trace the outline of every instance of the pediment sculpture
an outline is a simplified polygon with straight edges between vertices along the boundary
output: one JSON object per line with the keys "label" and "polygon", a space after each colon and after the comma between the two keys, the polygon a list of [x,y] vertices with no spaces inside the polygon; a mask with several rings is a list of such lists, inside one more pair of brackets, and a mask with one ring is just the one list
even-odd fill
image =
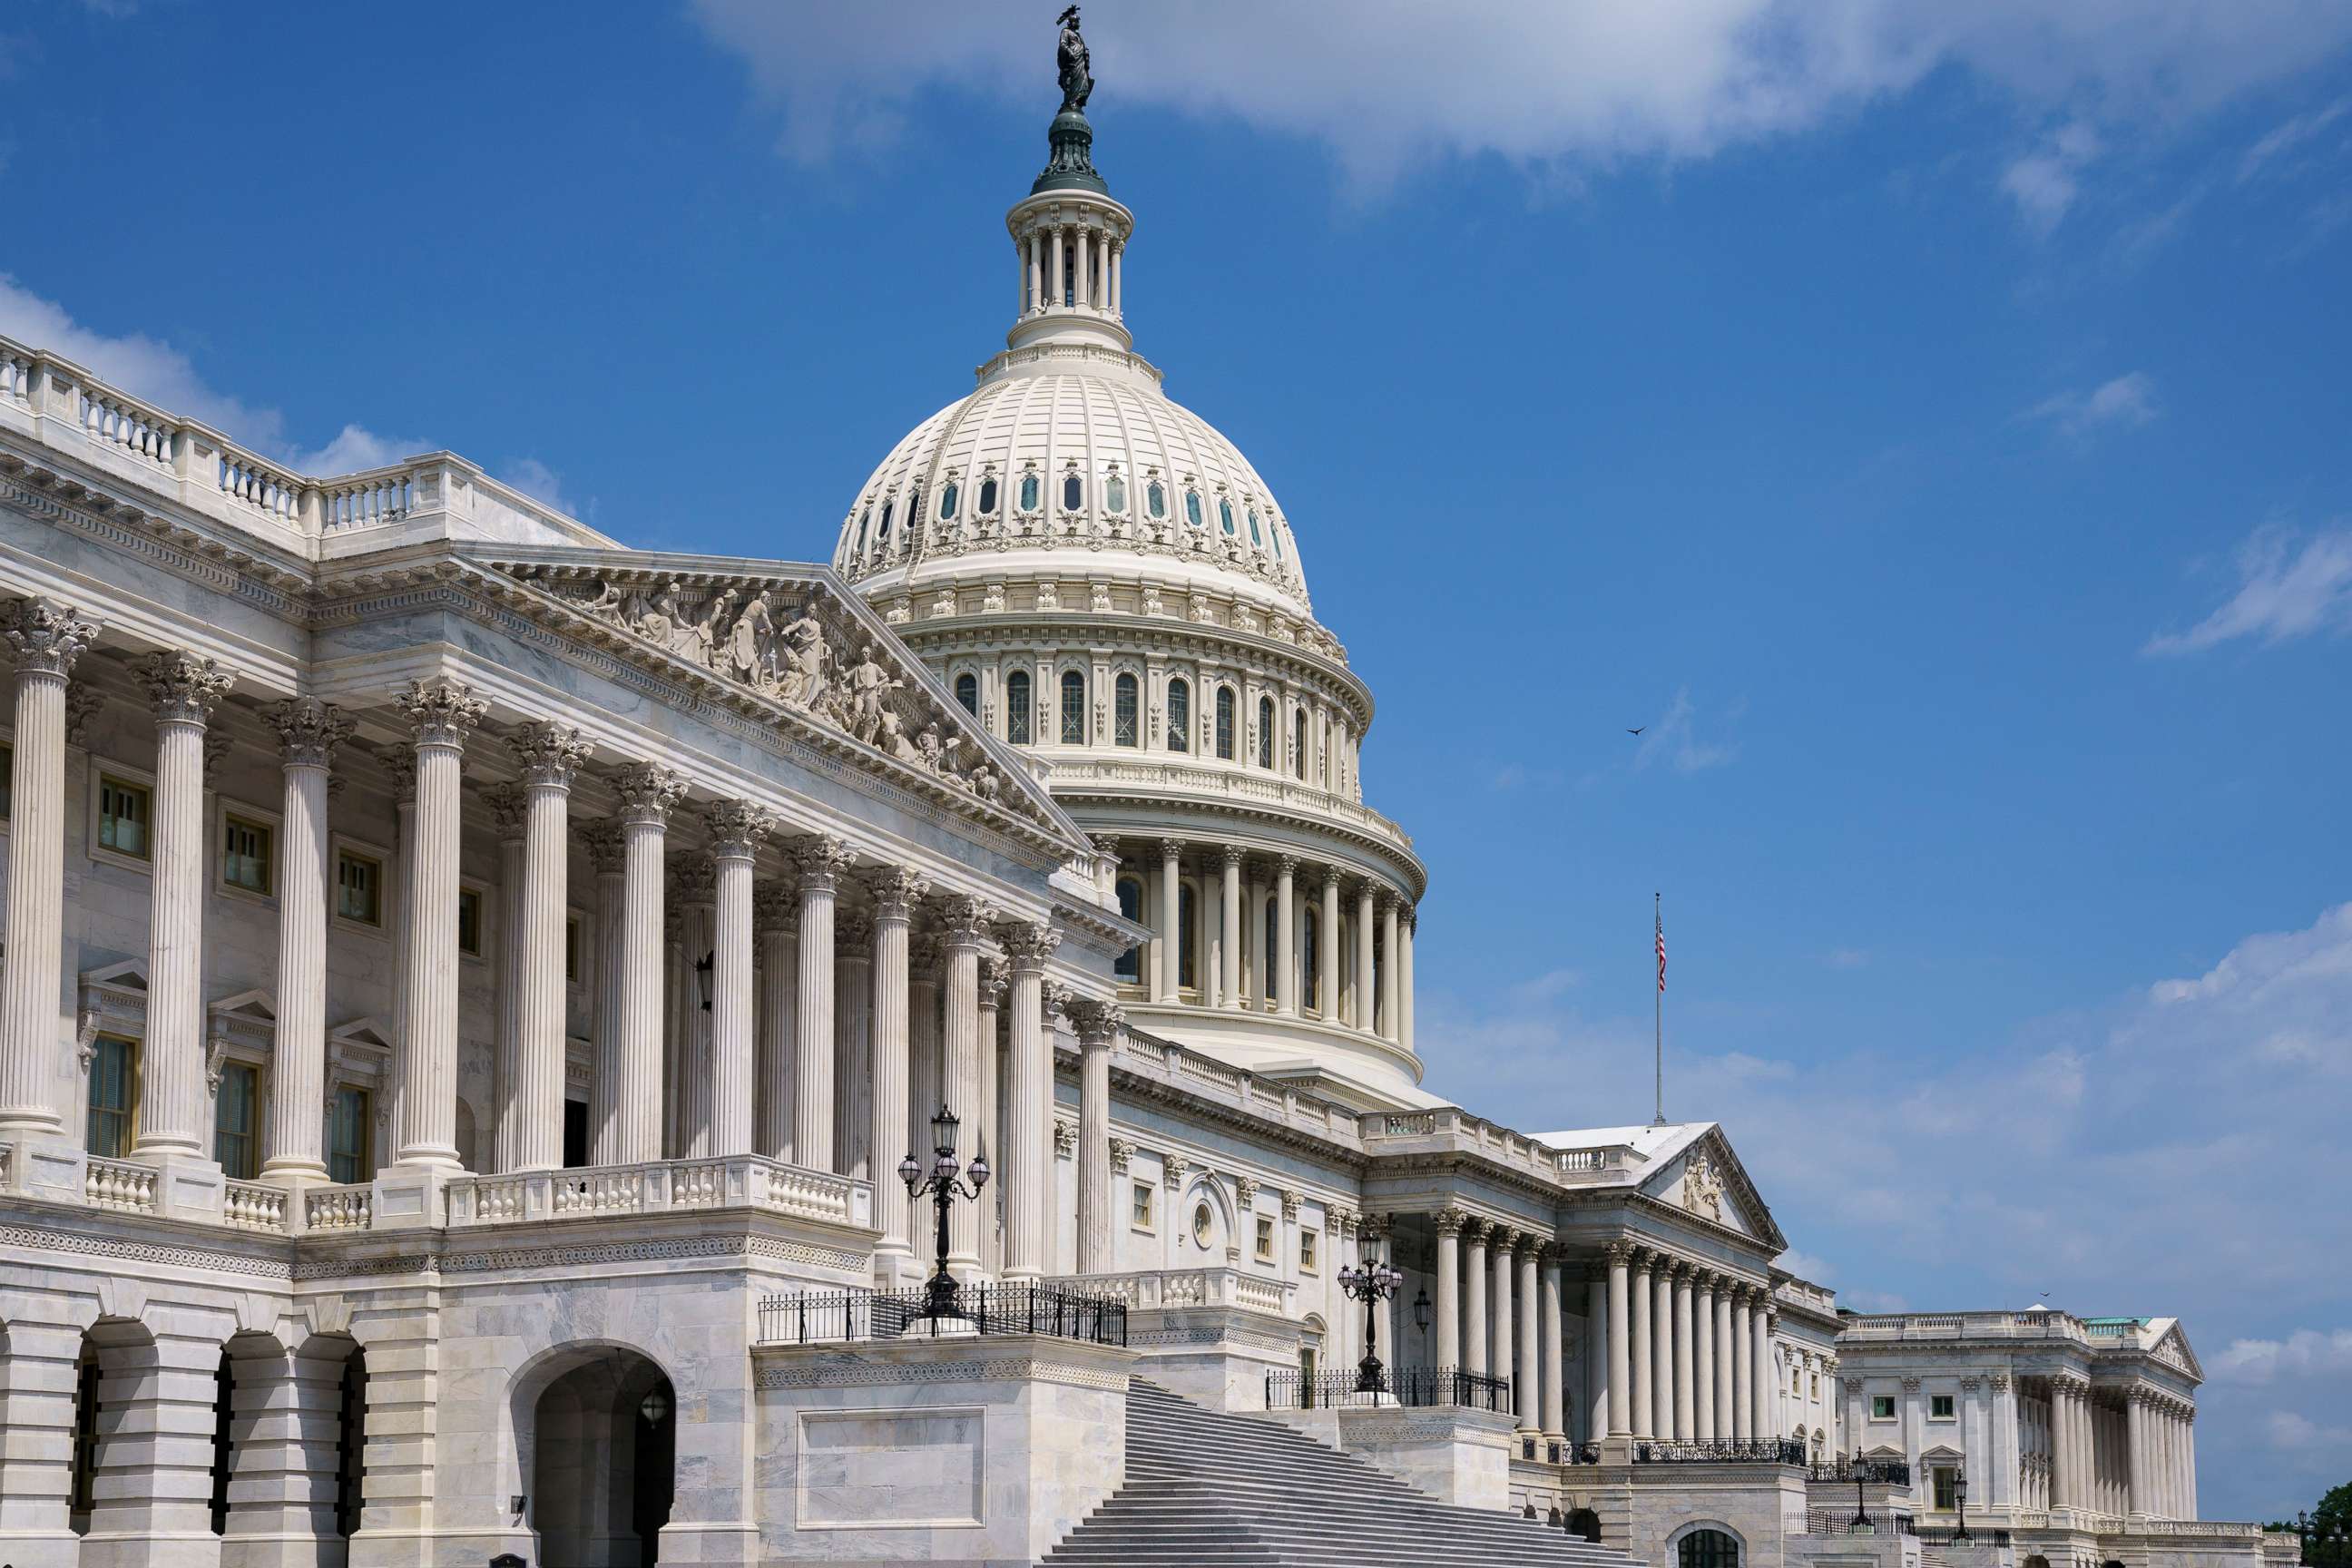
{"label": "pediment sculpture", "polygon": [[1704,1153],[1694,1152],[1685,1162],[1682,1184],[1682,1203],[1686,1211],[1704,1215],[1718,1222],[1723,1218],[1723,1185]]}

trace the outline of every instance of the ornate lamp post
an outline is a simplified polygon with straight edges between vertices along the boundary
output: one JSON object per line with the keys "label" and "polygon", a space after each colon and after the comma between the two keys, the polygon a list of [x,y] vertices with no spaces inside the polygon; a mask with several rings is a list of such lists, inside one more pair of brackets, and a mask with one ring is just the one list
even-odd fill
{"label": "ornate lamp post", "polygon": [[1862,1455],[1857,1453],[1851,1463],[1857,1489],[1857,1512],[1850,1523],[1850,1530],[1854,1532],[1866,1532],[1872,1528],[1872,1520],[1866,1509],[1864,1495],[1865,1462]]}
{"label": "ornate lamp post", "polygon": [[923,1317],[929,1320],[963,1318],[959,1302],[960,1285],[949,1269],[950,1209],[958,1195],[976,1202],[991,1173],[983,1146],[970,1163],[967,1182],[959,1181],[960,1165],[954,1152],[960,1121],[944,1104],[931,1120],[935,1154],[928,1174],[911,1152],[897,1168],[912,1201],[928,1194],[934,1199],[936,1216],[936,1271],[927,1282]]}
{"label": "ornate lamp post", "polygon": [[1958,1527],[1952,1539],[1954,1543],[1972,1542],[1972,1537],[1967,1528],[1965,1510],[1965,1503],[1968,1488],[1964,1470],[1954,1477],[1953,1492],[1958,1515]]}
{"label": "ornate lamp post", "polygon": [[1377,1355],[1377,1303],[1393,1296],[1402,1283],[1402,1274],[1386,1263],[1375,1262],[1366,1267],[1342,1267],[1338,1277],[1345,1296],[1364,1302],[1366,1354],[1360,1364],[1355,1391],[1377,1394],[1387,1392],[1381,1362]]}

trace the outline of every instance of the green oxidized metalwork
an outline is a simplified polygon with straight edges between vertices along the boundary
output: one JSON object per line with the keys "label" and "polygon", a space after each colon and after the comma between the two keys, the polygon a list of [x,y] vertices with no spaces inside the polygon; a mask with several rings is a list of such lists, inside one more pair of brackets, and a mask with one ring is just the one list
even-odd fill
{"label": "green oxidized metalwork", "polygon": [[1084,111],[1093,89],[1089,52],[1080,31],[1078,7],[1071,5],[1058,19],[1057,76],[1063,97],[1061,106],[1049,129],[1050,157],[1047,165],[1033,184],[1032,195],[1056,189],[1076,189],[1108,195],[1108,188],[1091,162],[1092,130]]}

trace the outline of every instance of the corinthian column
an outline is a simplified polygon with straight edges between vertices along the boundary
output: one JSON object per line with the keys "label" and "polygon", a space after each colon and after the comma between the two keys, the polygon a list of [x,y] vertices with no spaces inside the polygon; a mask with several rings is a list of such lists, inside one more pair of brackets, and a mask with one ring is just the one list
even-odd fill
{"label": "corinthian column", "polygon": [[513,737],[512,747],[523,765],[527,816],[517,1089],[505,1110],[513,1120],[505,1141],[517,1171],[549,1170],[562,1167],[566,1049],[565,964],[569,863],[568,802],[572,782],[592,748],[576,728],[546,722],[527,725]]}
{"label": "corinthian column", "polygon": [[1384,891],[1381,899],[1381,935],[1384,962],[1381,970],[1379,1033],[1382,1038],[1393,1042],[1400,1040],[1400,984],[1402,963],[1400,956],[1399,898],[1395,893]]}
{"label": "corinthian column", "polygon": [[1751,1358],[1750,1321],[1752,1289],[1743,1283],[1733,1287],[1730,1309],[1730,1429],[1727,1435],[1741,1442],[1762,1435],[1755,1431],[1752,1421],[1754,1363]]}
{"label": "corinthian column", "polygon": [[1672,1268],[1673,1282],[1674,1381],[1674,1441],[1688,1442],[1696,1440],[1696,1346],[1693,1296],[1697,1270],[1693,1266],[1678,1263]]}
{"label": "corinthian column", "polygon": [[872,917],[864,908],[835,909],[835,1168],[842,1174],[867,1181],[891,1167],[884,1149],[872,1146],[875,1098],[872,1027]]}
{"label": "corinthian column", "polygon": [[1221,1003],[1228,1008],[1240,1009],[1248,1005],[1241,983],[1243,942],[1241,874],[1244,852],[1239,845],[1227,843],[1222,852],[1221,919]]}
{"label": "corinthian column", "polygon": [[834,1169],[834,1055],[829,1047],[835,1036],[834,954],[835,900],[839,881],[852,858],[840,839],[820,836],[796,841],[792,851],[801,873],[801,921],[797,1074],[793,1100],[795,1155],[803,1166],[827,1171]]}
{"label": "corinthian column", "polygon": [[1516,1384],[1518,1364],[1516,1353],[1517,1330],[1513,1289],[1515,1274],[1514,1257],[1519,1235],[1508,1227],[1494,1226],[1488,1241],[1492,1275],[1488,1319],[1491,1326],[1490,1374],[1504,1384]]}
{"label": "corinthian column", "polygon": [[616,816],[584,823],[580,837],[594,875],[595,992],[592,1022],[588,1131],[590,1163],[599,1163],[602,1131],[610,1113],[611,1082],[621,1070],[622,989],[626,964],[626,830]]}
{"label": "corinthian column", "polygon": [[1550,1442],[1564,1442],[1568,1436],[1564,1380],[1562,1254],[1559,1241],[1545,1243],[1539,1250],[1539,1295],[1538,1335],[1541,1408],[1540,1430]]}
{"label": "corinthian column", "polygon": [[1461,1364],[1462,1346],[1461,1237],[1469,1219],[1465,1212],[1449,1207],[1432,1215],[1436,1241],[1433,1270],[1435,1277],[1434,1344],[1430,1356],[1433,1370]]}
{"label": "corinthian column", "polygon": [[1010,979],[1009,967],[1003,959],[989,955],[981,961],[978,992],[978,1028],[980,1068],[979,1117],[982,1146],[992,1150],[992,1181],[976,1205],[980,1218],[981,1268],[983,1277],[1002,1279],[1003,1271],[1003,1165],[1008,1135],[1003,1124],[1003,1090],[1006,1076],[1000,1024]]}
{"label": "corinthian column", "polygon": [[1183,841],[1171,837],[1161,840],[1160,910],[1160,969],[1157,999],[1173,1005],[1181,1001],[1181,958],[1182,936],[1181,926],[1181,858]]}
{"label": "corinthian column", "polygon": [[1276,858],[1276,928],[1272,943],[1276,1012],[1285,1016],[1295,1016],[1298,1012],[1297,989],[1296,874],[1299,858],[1286,855]]}
{"label": "corinthian column", "polygon": [[1403,910],[1400,919],[1399,1002],[1396,1037],[1400,1045],[1408,1052],[1414,1049],[1414,943],[1418,917],[1415,907]]}
{"label": "corinthian column", "polygon": [[455,1142],[458,1030],[457,923],[461,780],[465,742],[488,710],[463,684],[438,678],[411,684],[398,699],[414,728],[416,765],[415,850],[409,868],[403,919],[407,930],[406,1031],[397,1062],[397,1158],[403,1163],[456,1168],[458,1162]]}
{"label": "corinthian column", "polygon": [[1318,1016],[1328,1024],[1339,1023],[1341,985],[1339,930],[1340,886],[1341,873],[1337,866],[1325,868],[1318,916],[1317,966],[1318,970],[1318,994],[1312,998]]}
{"label": "corinthian column", "polygon": [[790,1163],[797,1161],[793,1142],[793,1099],[796,1069],[798,955],[798,906],[796,890],[786,883],[770,883],[755,889],[754,922],[759,952],[759,1089],[755,1131],[755,1152]]}
{"label": "corinthian column", "polygon": [[1111,1003],[1075,997],[1065,1005],[1081,1043],[1081,1090],[1078,1173],[1079,1219],[1079,1274],[1106,1272],[1112,1265],[1109,1150],[1109,1059],[1116,1035],[1124,1026],[1123,1009]]}
{"label": "corinthian column", "polygon": [[[945,977],[945,1099],[949,1109],[958,1119],[956,1159],[967,1169],[985,1146],[987,1129],[981,1117],[982,1044],[979,1028],[979,974],[988,914],[978,900],[958,895],[944,900],[941,943]],[[950,1265],[962,1279],[978,1273],[980,1263],[978,1204],[957,1204],[950,1211]]]}
{"label": "corinthian column", "polygon": [[[933,1146],[930,1122],[932,1115],[945,1101],[944,1054],[940,998],[940,946],[936,931],[925,931],[912,935],[909,945],[909,1089],[905,1110],[907,1147],[921,1161],[929,1161]],[[915,1237],[919,1250],[921,1236]]]}
{"label": "corinthian column", "polygon": [[716,926],[712,1003],[713,1058],[711,1126],[711,1153],[723,1157],[752,1152],[755,1095],[753,885],[755,856],[773,828],[773,816],[763,807],[740,800],[717,804],[705,815],[716,871]]}
{"label": "corinthian column", "polygon": [[1717,1436],[1717,1414],[1715,1306],[1716,1276],[1711,1271],[1696,1270],[1692,1284],[1692,1312],[1695,1327],[1693,1348],[1693,1397],[1695,1422],[1694,1436],[1697,1442],[1713,1443]]}
{"label": "corinthian column", "polygon": [[1653,1292],[1655,1255],[1646,1249],[1637,1249],[1631,1258],[1630,1345],[1631,1410],[1629,1434],[1639,1438],[1649,1438],[1656,1435],[1654,1420],[1656,1405],[1653,1376],[1654,1363]]}
{"label": "corinthian column", "polygon": [[1370,880],[1360,882],[1356,889],[1355,963],[1352,1006],[1349,1023],[1357,1029],[1369,1033],[1376,1028],[1374,978],[1376,972],[1376,946],[1375,887]]}
{"label": "corinthian column", "polygon": [[142,658],[135,668],[154,703],[159,737],[154,800],[147,1032],[143,1055],[138,1153],[209,1157],[209,1129],[205,1079],[202,920],[205,899],[204,742],[208,715],[234,679],[208,658],[183,653],[158,653]]}
{"label": "corinthian column", "polygon": [[1463,1226],[1464,1257],[1464,1301],[1462,1329],[1458,1346],[1445,1347],[1456,1352],[1456,1365],[1471,1375],[1484,1375],[1487,1371],[1488,1305],[1486,1299],[1486,1240],[1488,1226],[1473,1218]]}
{"label": "corinthian column", "polygon": [[670,855],[672,894],[681,912],[680,966],[677,974],[679,1030],[673,1069],[676,1100],[676,1143],[679,1157],[701,1158],[711,1154],[712,1072],[712,1013],[702,1001],[706,973],[715,979],[715,969],[707,971],[704,965],[715,963],[715,867],[706,852],[682,849]]}
{"label": "corinthian column", "polygon": [[1043,1008],[1043,975],[1061,936],[1049,926],[1040,923],[1013,927],[1003,942],[1011,964],[1010,1005],[1011,1068],[1007,1095],[1006,1202],[1009,1224],[1004,1273],[1008,1279],[1036,1279],[1045,1272],[1053,1176],[1052,1134],[1054,1073]]}
{"label": "corinthian column", "polygon": [[321,1105],[325,1098],[327,878],[329,874],[328,782],[334,753],[353,728],[349,717],[311,697],[276,703],[268,715],[280,738],[283,779],[276,1037],[269,1083],[269,1134],[264,1175],[325,1179]]}
{"label": "corinthian column", "polygon": [[478,798],[488,812],[499,847],[499,901],[498,926],[500,952],[497,989],[498,1029],[492,1050],[492,1101],[488,1170],[501,1173],[515,1170],[520,1118],[516,1107],[520,1089],[521,1029],[528,926],[526,863],[529,850],[529,794],[520,782],[492,784],[478,792]]}
{"label": "corinthian column", "polygon": [[[0,1131],[58,1134],[64,1120],[52,1102],[54,1067],[60,1041],[67,686],[70,668],[100,632],[98,624],[53,601],[36,596],[0,605],[0,626],[14,651],[16,678],[4,979],[0,977]],[[26,1164],[20,1152],[14,1172]]]}
{"label": "corinthian column", "polygon": [[601,1059],[592,1089],[592,1158],[598,1164],[648,1163],[662,1157],[665,1117],[663,1046],[665,918],[664,863],[667,815],[684,791],[683,779],[661,766],[641,763],[624,768],[614,782],[623,803],[620,814],[624,841],[624,953],[619,989],[619,1024],[609,1065]]}
{"label": "corinthian column", "polygon": [[913,907],[925,895],[929,883],[918,873],[904,868],[885,868],[870,882],[874,899],[872,1037],[874,1062],[872,1155],[877,1173],[876,1183],[876,1224],[881,1234],[876,1268],[877,1279],[895,1282],[900,1265],[912,1257],[912,1215],[904,1185],[883,1172],[895,1164],[887,1156],[917,1151],[902,1148],[909,1120],[909,930]]}
{"label": "corinthian column", "polygon": [[1628,1268],[1634,1248],[1622,1239],[1610,1242],[1605,1248],[1607,1273],[1605,1316],[1607,1351],[1608,1436],[1618,1439],[1630,1436],[1632,1413],[1630,1406],[1631,1367],[1628,1326]]}

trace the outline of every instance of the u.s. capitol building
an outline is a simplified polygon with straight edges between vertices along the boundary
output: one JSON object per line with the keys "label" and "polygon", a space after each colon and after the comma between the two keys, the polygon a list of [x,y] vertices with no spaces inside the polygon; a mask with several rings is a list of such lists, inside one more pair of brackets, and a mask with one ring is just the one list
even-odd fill
{"label": "u.s. capitol building", "polygon": [[1170,397],[1129,336],[1124,259],[1138,226],[1091,162],[1083,41],[1069,28],[1049,167],[1007,215],[1013,327],[968,394],[917,426],[848,501],[827,564],[631,551],[442,452],[358,475],[300,475],[33,345],[0,341],[0,616],[14,664],[0,745],[7,896],[0,1023],[0,1558],[21,1568],[380,1568],[524,1563],[1489,1562],[2252,1568],[2279,1543],[2197,1517],[2194,1352],[2172,1319],[2036,1311],[1857,1318],[1774,1263],[1789,1244],[1720,1124],[1515,1131],[1424,1092],[1412,954],[1426,868],[1361,776],[1373,699],[1307,593],[1313,535],[1223,434]]}

